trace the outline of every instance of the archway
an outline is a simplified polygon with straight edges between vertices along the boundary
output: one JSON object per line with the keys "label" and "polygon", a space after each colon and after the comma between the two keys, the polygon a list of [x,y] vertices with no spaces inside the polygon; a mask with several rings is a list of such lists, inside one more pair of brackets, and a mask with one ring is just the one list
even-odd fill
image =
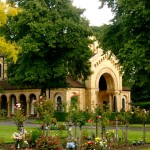
{"label": "archway", "polygon": [[55,105],[56,111],[62,112],[63,111],[63,107],[62,104],[63,102],[62,95],[58,93],[55,95]]}
{"label": "archway", "polygon": [[[111,110],[113,110],[115,109],[113,108],[117,106],[114,106],[114,103],[113,94],[115,90],[115,85],[114,80],[111,74],[107,73],[103,73],[100,77],[99,80],[98,89],[99,87],[98,102],[98,103],[102,104],[104,107],[105,109],[106,107],[106,106],[110,105],[111,102]],[[111,96],[111,101],[110,99]]]}
{"label": "archway", "polygon": [[24,115],[26,115],[26,110],[27,106],[26,101],[26,96],[23,94],[21,94],[20,97],[21,108],[22,108]]}
{"label": "archway", "polygon": [[3,112],[6,113],[7,116],[7,97],[4,95],[2,95],[1,100],[1,110],[5,111]]}
{"label": "archway", "polygon": [[30,97],[30,112],[31,116],[35,116],[36,114],[34,106],[34,100],[36,100],[36,98],[35,94],[31,94]]}

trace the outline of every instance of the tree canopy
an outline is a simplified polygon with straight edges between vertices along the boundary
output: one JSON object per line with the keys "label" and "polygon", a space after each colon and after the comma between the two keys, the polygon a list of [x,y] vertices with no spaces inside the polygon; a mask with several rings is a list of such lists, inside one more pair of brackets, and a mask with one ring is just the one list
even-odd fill
{"label": "tree canopy", "polygon": [[11,60],[8,64],[8,68],[7,73],[9,82],[15,85],[35,87],[44,88],[48,88],[67,87],[66,79],[68,75],[75,79],[79,79],[86,80],[91,73],[90,66],[89,58],[91,57],[92,53],[88,45],[92,42],[89,37],[92,35],[92,31],[89,25],[89,22],[86,18],[82,17],[84,10],[73,6],[71,0],[20,0],[16,1],[19,8],[24,10],[16,16],[10,17],[6,24],[3,28],[3,33],[7,39],[11,41],[15,41],[22,49],[15,65]]}
{"label": "tree canopy", "polygon": [[149,95],[150,89],[150,78],[149,80],[150,72],[150,58],[149,60],[150,54],[150,1],[146,0],[124,0],[126,1],[120,0],[98,0],[102,3],[101,7],[102,7],[106,4],[109,6],[114,14],[114,18],[111,23],[110,25],[104,25],[106,26],[101,29],[102,35],[100,41],[102,46],[104,50],[110,50],[117,56],[120,61],[120,63],[123,67],[122,73],[124,74],[126,78],[130,83],[130,86],[132,82],[132,92],[134,95],[134,100],[148,100],[150,97],[150,93]]}
{"label": "tree canopy", "polygon": [[[21,49],[13,42],[12,44],[10,41],[6,41],[6,39],[2,36],[0,36],[0,53],[4,54],[6,57],[10,59],[11,57],[15,63],[17,59],[18,51]],[[13,7],[6,3],[4,3],[0,0],[0,26],[3,26],[6,22],[9,16],[13,16],[17,15],[20,10],[17,8]]]}

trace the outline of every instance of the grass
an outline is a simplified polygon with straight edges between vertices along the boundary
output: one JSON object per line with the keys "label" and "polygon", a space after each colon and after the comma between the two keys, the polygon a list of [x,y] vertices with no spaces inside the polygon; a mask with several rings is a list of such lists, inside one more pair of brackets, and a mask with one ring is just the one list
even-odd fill
{"label": "grass", "polygon": [[[17,127],[15,126],[0,126],[0,144],[3,143],[12,143],[15,141],[12,138],[12,134],[15,132],[17,132]],[[130,125],[131,127],[135,127],[135,126],[140,128],[140,130],[139,131],[133,130],[128,130],[128,138],[130,142],[133,141],[142,139],[143,136],[142,125]],[[77,137],[79,137],[81,133],[84,130],[86,130],[86,133],[87,131],[89,136],[91,135],[91,131],[90,127],[86,128],[87,129],[82,129],[82,131],[81,131],[80,132],[79,127],[77,127]],[[150,131],[147,131],[146,134],[146,142],[149,143],[150,143]],[[55,130],[51,130],[50,133],[52,135],[56,134],[60,134],[60,131]],[[36,129],[36,127],[26,127],[25,129],[28,131],[32,130],[32,131]],[[66,130],[67,131],[63,131],[62,134],[63,137],[67,137],[68,135],[68,131]],[[119,138],[122,138],[122,132],[121,127],[118,132]],[[99,126],[98,135],[101,136],[101,131]],[[75,133],[74,128],[73,126],[72,134],[74,137]],[[95,133],[95,129],[93,129],[94,134]],[[114,127],[114,131],[115,133],[115,129]]]}
{"label": "grass", "polygon": [[[17,127],[15,126],[0,126],[0,144],[7,143],[13,143],[14,141],[12,137],[13,133],[16,132],[17,132]],[[27,127],[26,130],[29,131],[35,129],[32,127]]]}

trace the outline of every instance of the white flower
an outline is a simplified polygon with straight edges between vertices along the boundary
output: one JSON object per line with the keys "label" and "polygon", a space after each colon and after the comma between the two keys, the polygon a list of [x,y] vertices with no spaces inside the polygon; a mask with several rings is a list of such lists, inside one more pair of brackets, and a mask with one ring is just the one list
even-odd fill
{"label": "white flower", "polygon": [[14,132],[13,134],[13,138],[16,140],[22,140],[22,135],[18,134],[20,133]]}
{"label": "white flower", "polygon": [[23,142],[26,144],[28,144],[28,142],[26,141]]}

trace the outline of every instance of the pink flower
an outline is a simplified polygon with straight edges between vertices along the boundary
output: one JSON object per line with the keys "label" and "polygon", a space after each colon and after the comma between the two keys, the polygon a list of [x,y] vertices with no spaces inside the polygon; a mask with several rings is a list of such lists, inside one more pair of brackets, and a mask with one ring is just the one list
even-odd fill
{"label": "pink flower", "polygon": [[21,107],[21,103],[17,103],[16,105],[19,109]]}
{"label": "pink flower", "polygon": [[33,100],[32,103],[35,103],[36,101],[37,100]]}
{"label": "pink flower", "polygon": [[98,115],[98,119],[101,119],[103,117],[99,116]]}
{"label": "pink flower", "polygon": [[40,99],[43,99],[43,96],[40,96]]}

